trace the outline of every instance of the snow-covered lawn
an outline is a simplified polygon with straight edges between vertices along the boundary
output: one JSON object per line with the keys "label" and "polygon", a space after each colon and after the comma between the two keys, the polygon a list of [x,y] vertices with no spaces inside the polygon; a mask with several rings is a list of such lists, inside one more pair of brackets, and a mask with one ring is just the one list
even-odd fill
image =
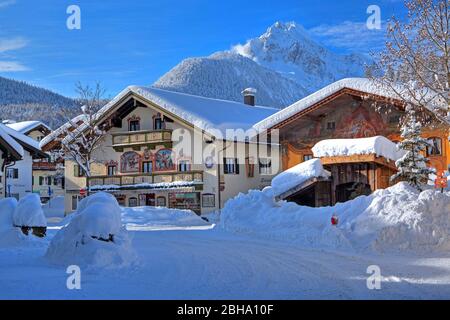
{"label": "snow-covered lawn", "polygon": [[[318,228],[311,239],[330,236],[332,241],[325,245],[311,246],[299,238],[280,237],[276,230],[268,230],[267,234],[258,233],[248,227],[251,219],[239,222],[238,215],[222,217],[229,228],[227,232],[220,221],[217,225],[210,224],[188,211],[141,207],[123,209],[122,216],[132,248],[138,259],[126,267],[117,268],[113,265],[106,267],[81,266],[81,290],[69,290],[66,286],[67,276],[65,264],[55,264],[45,257],[50,243],[63,224],[71,219],[61,220],[60,225],[52,223],[46,238],[26,242],[20,246],[0,248],[0,299],[232,299],[421,299],[450,299],[450,252],[446,250],[425,251],[415,250],[391,252],[372,250],[353,250],[345,246],[332,247],[333,241],[346,237],[352,241],[366,238],[350,237],[352,228],[361,231],[361,227],[369,226],[363,221],[349,224],[352,213],[345,217],[341,232],[323,226],[329,218],[313,220],[310,214],[326,214],[325,208],[309,213],[303,212],[307,217],[298,220],[302,212],[285,211],[287,218],[297,220]],[[367,216],[371,222],[381,222],[372,208],[385,209],[396,203],[397,196],[386,191],[373,199],[361,199],[353,203],[354,209],[373,202],[361,217]],[[381,290],[371,290],[367,289],[368,266],[379,266],[382,277]],[[291,228],[280,220],[273,217],[261,222],[260,228],[267,223],[287,234],[305,230],[295,226]],[[394,193],[398,190],[408,192],[398,187],[389,192]],[[47,213],[47,220],[56,215]],[[260,213],[254,211],[255,217],[261,218]],[[264,208],[270,211],[270,203]]]}

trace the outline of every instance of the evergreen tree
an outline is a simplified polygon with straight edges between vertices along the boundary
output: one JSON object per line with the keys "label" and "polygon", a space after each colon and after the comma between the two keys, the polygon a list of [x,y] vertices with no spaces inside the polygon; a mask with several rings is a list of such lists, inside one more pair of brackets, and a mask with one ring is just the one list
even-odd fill
{"label": "evergreen tree", "polygon": [[432,147],[430,143],[425,139],[421,137],[421,129],[422,125],[417,120],[414,111],[410,110],[407,115],[407,117],[402,127],[401,134],[403,141],[399,143],[398,147],[406,152],[403,157],[396,161],[397,173],[391,177],[392,181],[399,179],[406,181],[411,185],[421,191],[422,190],[421,186],[427,183],[429,174],[433,173],[434,171],[427,167],[428,159],[423,154],[427,147]]}

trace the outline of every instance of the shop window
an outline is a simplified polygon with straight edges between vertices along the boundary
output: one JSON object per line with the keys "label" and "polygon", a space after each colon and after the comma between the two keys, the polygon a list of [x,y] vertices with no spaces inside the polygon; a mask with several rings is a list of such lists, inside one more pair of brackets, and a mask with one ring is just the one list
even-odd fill
{"label": "shop window", "polygon": [[191,164],[189,160],[180,160],[178,166],[178,170],[181,172],[187,172],[191,171]]}
{"label": "shop window", "polygon": [[238,159],[236,158],[224,158],[224,174],[239,174],[239,166]]}
{"label": "shop window", "polygon": [[260,159],[259,160],[259,173],[262,174],[268,175],[272,174],[272,164],[271,159],[266,158],[262,158]]}
{"label": "shop window", "polygon": [[166,205],[166,198],[162,196],[160,196],[156,198],[156,206],[161,207],[165,207]]}
{"label": "shop window", "polygon": [[128,201],[128,206],[131,207],[137,207],[138,203],[138,199],[135,197],[130,197]]}
{"label": "shop window", "polygon": [[207,208],[211,208],[215,207],[215,196],[214,194],[206,193],[204,194],[202,194],[202,207]]}
{"label": "shop window", "polygon": [[312,159],[314,158],[312,154],[306,154],[304,155],[303,156],[303,161],[307,161]]}
{"label": "shop window", "polygon": [[427,156],[435,156],[442,155],[442,139],[440,138],[434,137],[428,139],[428,143],[431,145],[427,147]]}
{"label": "shop window", "polygon": [[254,177],[254,167],[255,169],[254,159],[252,158],[247,157],[245,161],[246,161],[246,169],[247,177],[250,178]]}
{"label": "shop window", "polygon": [[145,173],[152,173],[153,169],[153,163],[150,161],[146,161],[142,162],[142,172]]}

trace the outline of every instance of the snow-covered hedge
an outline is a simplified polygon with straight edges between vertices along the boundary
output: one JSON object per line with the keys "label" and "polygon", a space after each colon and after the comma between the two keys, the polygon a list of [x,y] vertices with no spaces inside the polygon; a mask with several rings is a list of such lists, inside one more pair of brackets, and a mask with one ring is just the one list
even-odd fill
{"label": "snow-covered hedge", "polygon": [[95,267],[117,267],[126,266],[134,262],[136,258],[135,253],[131,245],[131,240],[126,230],[122,227],[121,218],[121,209],[115,198],[108,193],[100,192],[86,198],[81,201],[78,208],[69,224],[58,232],[52,240],[45,256],[52,262],[58,264],[70,264],[87,265]]}
{"label": "snow-covered hedge", "polygon": [[[277,202],[273,201],[273,193],[270,187],[262,191],[253,190],[246,194],[241,194],[226,203],[221,215],[221,226],[229,231],[249,234],[261,237],[284,241],[292,242],[306,247],[337,248],[348,250],[363,250],[371,249],[379,251],[403,250],[420,251],[439,250],[450,251],[450,192],[441,193],[434,190],[428,190],[420,193],[405,183],[400,183],[392,187],[384,190],[379,190],[368,196],[361,196],[345,203],[340,203],[333,207],[312,208],[283,201]],[[333,214],[339,216],[339,223],[337,227],[331,225],[331,218]]]}
{"label": "snow-covered hedge", "polygon": [[13,218],[13,222],[15,226],[25,227],[46,227],[47,225],[46,219],[41,204],[39,195],[33,193],[27,195],[19,200],[18,204],[14,211]]}

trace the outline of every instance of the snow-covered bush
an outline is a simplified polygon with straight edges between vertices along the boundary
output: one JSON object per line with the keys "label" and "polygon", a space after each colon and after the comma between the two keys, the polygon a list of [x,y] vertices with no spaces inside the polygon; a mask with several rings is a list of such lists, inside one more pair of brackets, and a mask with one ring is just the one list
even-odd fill
{"label": "snow-covered bush", "polygon": [[18,206],[18,201],[14,198],[7,198],[0,200],[0,247],[13,247],[27,245],[41,245],[46,243],[37,238],[32,235],[27,236],[22,233],[21,229],[14,226],[13,217]]}
{"label": "snow-covered bush", "polygon": [[13,215],[14,211],[17,206],[17,200],[14,198],[6,198],[0,200],[0,232],[5,230],[10,229],[13,227]]}
{"label": "snow-covered bush", "polygon": [[22,227],[46,227],[47,225],[46,219],[41,204],[39,195],[33,193],[27,195],[19,200],[18,204],[14,211],[13,218],[13,222],[15,226]]}
{"label": "snow-covered bush", "polygon": [[[376,191],[368,196],[361,196],[353,200],[330,207],[312,208],[285,201],[275,202],[270,187],[262,191],[251,190],[248,194],[241,194],[227,202],[222,212],[220,225],[225,229],[233,232],[244,233],[261,237],[292,242],[306,247],[335,248],[350,250],[365,250],[370,249],[381,251],[409,250],[411,251],[450,250],[450,192],[441,193],[434,190],[428,190],[420,192],[403,181],[390,188]],[[333,214],[339,217],[339,226],[332,226],[330,221]]]}
{"label": "snow-covered bush", "polygon": [[131,245],[131,240],[126,230],[122,227],[121,218],[121,209],[117,201],[112,195],[101,192],[83,199],[69,224],[58,232],[52,240],[45,256],[52,262],[58,264],[71,264],[86,265],[94,267],[116,267],[127,266],[134,262],[136,258],[135,253]]}

